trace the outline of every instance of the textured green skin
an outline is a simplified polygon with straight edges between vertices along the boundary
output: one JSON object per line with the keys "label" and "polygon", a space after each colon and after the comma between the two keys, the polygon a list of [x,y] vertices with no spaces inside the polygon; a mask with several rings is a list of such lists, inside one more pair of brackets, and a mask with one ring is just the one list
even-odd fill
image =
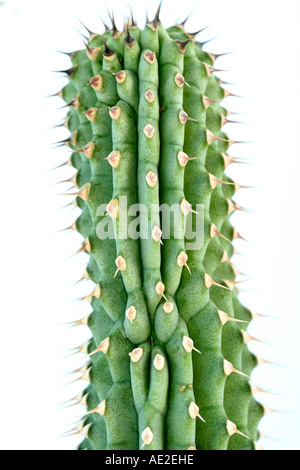
{"label": "textured green skin", "polygon": [[[204,109],[203,94],[214,100],[222,100],[225,94],[217,78],[208,75],[204,62],[213,65],[212,57],[202,50],[199,44],[192,40],[182,52],[175,40],[185,41],[189,37],[182,27],[175,26],[165,31],[159,22],[156,32],[149,24],[142,32],[136,26],[129,29],[134,40],[128,45],[123,34],[104,33],[105,41],[116,53],[106,58],[102,36],[92,35],[88,47],[101,47],[94,61],[89,59],[85,50],[74,53],[71,58],[74,68],[69,84],[62,90],[62,98],[69,104],[77,95],[79,104],[76,110],[70,105],[68,116],[68,128],[73,135],[72,148],[78,151],[90,142],[94,142],[94,151],[89,159],[82,153],[72,153],[71,163],[77,170],[77,184],[79,188],[90,182],[90,189],[87,201],[77,197],[77,205],[83,211],[76,222],[76,229],[90,242],[91,250],[87,271],[91,279],[102,287],[100,299],[92,298],[93,311],[88,323],[93,335],[88,351],[93,352],[106,337],[111,338],[107,354],[100,352],[92,356],[89,386],[86,390],[88,411],[95,409],[101,401],[106,400],[105,416],[92,413],[84,420],[84,424],[93,423],[79,449],[96,450],[108,449],[185,450],[192,446],[200,450],[253,450],[258,436],[257,427],[264,410],[252,397],[248,378],[233,373],[226,377],[223,367],[224,358],[231,362],[236,369],[249,375],[258,362],[244,344],[240,328],[246,329],[248,324],[228,322],[223,328],[218,313],[218,308],[234,318],[249,322],[252,317],[250,312],[240,304],[236,287],[231,291],[214,286],[209,289],[205,286],[204,275],[209,274],[218,283],[236,279],[231,264],[222,260],[225,249],[229,257],[233,254],[232,244],[219,237],[211,238],[210,229],[212,221],[224,236],[232,240],[233,233],[228,214],[228,200],[234,196],[234,186],[219,185],[212,191],[209,180],[209,172],[222,181],[230,181],[226,175],[222,152],[227,152],[227,142],[207,143],[206,129],[225,139],[221,129],[221,115],[227,113],[217,102]],[[180,204],[184,197],[193,205],[204,204],[205,238],[201,250],[187,252],[191,276],[186,268],[178,267],[176,261],[179,252],[185,251],[185,240],[165,239],[163,247],[153,240],[98,240],[97,225],[105,216],[97,216],[97,206],[126,195],[129,205],[139,202],[150,208],[152,204]],[[164,300],[154,290],[159,281],[165,283],[167,299],[174,304],[174,311],[168,315],[163,311]],[[187,410],[192,400],[197,404],[206,423],[191,418]],[[182,345],[183,335],[189,336],[202,354],[186,352]],[[105,159],[114,149],[121,153],[120,165],[113,169]],[[127,268],[115,277],[115,259],[120,254],[126,258]],[[236,434],[229,436],[225,426],[228,418],[250,439]],[[181,168],[177,159],[179,150],[197,158]],[[95,91],[87,85],[92,77],[99,74],[104,83],[101,90]],[[143,446],[142,431],[149,426],[154,434],[152,444]],[[150,170],[159,176],[157,185],[150,189],[144,177]],[[138,347],[143,348],[143,356],[136,364],[130,360],[129,352]],[[125,316],[126,309],[132,305],[137,308],[137,318],[131,324]],[[163,370],[157,371],[152,363],[157,353],[166,361]],[[190,86],[178,87],[173,79],[177,73],[182,73]],[[198,121],[181,124],[178,113],[182,110]],[[146,139],[143,129],[149,122],[155,129],[154,139]],[[126,80],[120,85],[112,75],[125,68]],[[120,119],[110,119],[109,107],[120,106]],[[95,120],[89,123],[85,113],[90,107],[97,108]],[[156,60],[150,65],[143,56],[146,50],[155,52]],[[147,229],[149,234],[155,225],[161,227],[158,214],[155,220],[149,220]],[[143,95],[150,89],[156,97],[153,103],[147,102]],[[120,221],[108,219],[116,231]]]}

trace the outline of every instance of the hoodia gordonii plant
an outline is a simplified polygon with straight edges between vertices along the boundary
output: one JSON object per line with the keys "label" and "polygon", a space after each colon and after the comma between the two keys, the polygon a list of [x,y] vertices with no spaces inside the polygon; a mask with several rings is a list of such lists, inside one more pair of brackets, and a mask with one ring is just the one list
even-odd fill
{"label": "hoodia gordonii plant", "polygon": [[[74,351],[86,353],[91,358],[81,375],[91,383],[77,400],[88,409],[82,421],[70,434],[81,433],[84,437],[79,450],[253,450],[258,448],[258,424],[265,410],[253,397],[259,390],[248,378],[259,361],[248,350],[247,343],[251,338],[246,330],[254,315],[239,302],[235,270],[231,260],[234,250],[232,243],[239,235],[230,224],[230,215],[241,208],[232,201],[235,191],[240,188],[225,173],[226,167],[237,160],[226,153],[232,142],[221,130],[230,121],[221,101],[229,94],[214,73],[218,56],[205,52],[194,34],[186,33],[185,23],[164,29],[159,18],[160,7],[153,22],[148,21],[144,30],[140,30],[132,17],[122,32],[118,31],[112,18],[113,29],[106,28],[103,35],[90,33],[85,49],[71,54],[72,68],[67,71],[69,82],[60,93],[69,110],[65,124],[72,135],[67,141],[73,151],[69,162],[77,171],[71,180],[77,188],[75,203],[82,211],[73,227],[85,238],[81,250],[90,255],[84,279],[94,280],[95,288],[89,298],[94,312],[74,325],[86,324],[92,332],[92,340]],[[171,208],[168,220],[162,208]]]}

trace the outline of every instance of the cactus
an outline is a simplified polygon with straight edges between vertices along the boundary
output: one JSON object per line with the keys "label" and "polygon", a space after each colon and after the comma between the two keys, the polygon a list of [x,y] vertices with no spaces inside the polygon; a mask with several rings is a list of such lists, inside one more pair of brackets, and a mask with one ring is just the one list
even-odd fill
{"label": "cactus", "polygon": [[[67,72],[70,81],[59,94],[67,102],[68,114],[65,124],[72,136],[65,142],[73,149],[69,163],[77,170],[71,181],[77,188],[74,203],[83,211],[73,226],[85,239],[80,250],[90,254],[85,278],[94,281],[96,287],[89,297],[94,312],[81,322],[90,328],[94,339],[76,350],[89,354],[90,362],[81,375],[91,382],[77,402],[86,404],[87,412],[79,426],[70,432],[84,435],[79,450],[253,450],[257,448],[258,423],[265,411],[253,396],[260,390],[250,383],[249,375],[258,362],[246,346],[249,336],[246,330],[253,314],[239,302],[235,268],[231,261],[234,249],[232,243],[239,235],[230,224],[230,215],[240,208],[231,200],[239,187],[225,175],[226,167],[237,160],[226,153],[232,143],[222,131],[223,125],[229,121],[221,101],[228,95],[221,81],[214,75],[217,56],[205,52],[194,34],[186,33],[185,22],[164,30],[159,18],[160,6],[154,20],[148,20],[144,30],[140,30],[132,17],[122,32],[118,31],[112,17],[112,29],[107,27],[103,35],[89,32],[85,49],[69,54],[73,65]],[[164,235],[159,210],[140,220],[139,231],[146,237],[122,237],[121,202],[126,197],[128,208],[138,203],[149,210],[156,205],[174,206],[183,235],[174,237],[175,223],[171,223],[171,236]],[[195,231],[198,205],[203,207],[203,241],[199,249],[192,249],[183,234],[189,216]],[[134,214],[127,213],[127,226],[135,221]],[[102,230],[113,235],[106,238],[99,235]]]}

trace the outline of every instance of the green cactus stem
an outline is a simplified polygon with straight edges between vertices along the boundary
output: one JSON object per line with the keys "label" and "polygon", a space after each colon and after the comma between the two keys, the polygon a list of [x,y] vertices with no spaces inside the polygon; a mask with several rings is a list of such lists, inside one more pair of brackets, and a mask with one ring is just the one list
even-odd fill
{"label": "green cactus stem", "polygon": [[[247,349],[247,327],[253,316],[239,301],[235,269],[231,262],[234,240],[238,235],[230,223],[230,215],[239,208],[232,199],[238,186],[225,175],[226,167],[235,160],[226,153],[231,143],[223,131],[228,113],[221,103],[226,94],[221,82],[214,74],[214,64],[218,57],[204,51],[194,35],[185,31],[185,22],[164,30],[159,18],[160,6],[155,19],[140,30],[133,19],[119,32],[112,17],[112,29],[106,28],[104,35],[91,33],[85,49],[71,54],[72,67],[67,71],[69,82],[60,93],[68,109],[66,124],[72,136],[67,143],[73,151],[69,163],[78,171],[72,181],[76,187],[75,202],[82,212],[73,226],[83,237],[82,251],[89,253],[90,259],[83,279],[91,279],[96,286],[89,298],[94,312],[84,321],[94,335],[89,344],[74,351],[86,351],[91,361],[82,374],[91,383],[78,400],[88,408],[81,425],[70,433],[81,433],[84,437],[79,450],[255,450],[258,436],[257,426],[265,410],[252,398],[258,390],[249,377],[258,360]],[[129,209],[140,203],[146,210],[146,217],[141,217],[135,227],[140,237],[122,236],[122,229],[135,223],[138,213],[121,212],[124,197]],[[192,221],[193,234],[197,233],[198,206],[203,208],[203,241],[197,249],[192,248],[187,232],[188,219]],[[160,206],[174,208],[169,234],[165,233],[162,213],[150,209]],[[104,229],[111,237],[101,236]],[[180,228],[181,236],[174,236]]]}

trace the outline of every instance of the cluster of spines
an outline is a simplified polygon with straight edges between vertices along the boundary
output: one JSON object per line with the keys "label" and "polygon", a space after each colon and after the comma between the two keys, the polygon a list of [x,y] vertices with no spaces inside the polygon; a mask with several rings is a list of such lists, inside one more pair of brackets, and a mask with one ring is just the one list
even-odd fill
{"label": "cluster of spines", "polygon": [[[254,449],[257,438],[257,425],[264,411],[252,396],[260,390],[249,382],[249,376],[257,362],[244,343],[250,339],[245,330],[253,315],[239,303],[235,280],[236,272],[230,260],[233,253],[232,242],[238,235],[229,222],[231,212],[241,209],[231,200],[238,186],[225,175],[226,166],[235,160],[226,153],[231,143],[221,129],[228,119],[221,102],[226,96],[226,92],[214,74],[214,62],[217,57],[203,51],[200,43],[184,30],[184,24],[164,30],[159,22],[159,10],[153,22],[149,21],[142,32],[133,21],[120,33],[114,25],[101,36],[91,32],[85,49],[71,55],[72,68],[67,71],[71,81],[60,93],[69,108],[67,126],[73,136],[67,141],[73,150],[70,162],[78,172],[70,181],[78,187],[76,203],[82,211],[74,226],[85,239],[81,249],[91,255],[85,278],[93,280],[97,286],[89,297],[94,311],[84,322],[92,331],[93,339],[89,346],[77,349],[88,353],[92,361],[81,373],[91,381],[80,400],[87,406],[88,414],[74,433],[82,433],[86,438],[79,448],[98,449]],[[146,241],[119,238],[119,199],[126,195],[129,206],[139,202],[150,208],[151,204],[179,204],[183,228],[187,217],[201,203],[204,207],[204,244],[199,251],[187,251],[184,239],[162,239],[159,214],[148,222]],[[115,233],[115,239],[100,239],[97,233],[100,222]],[[106,204],[107,215],[97,213],[99,204]]]}

